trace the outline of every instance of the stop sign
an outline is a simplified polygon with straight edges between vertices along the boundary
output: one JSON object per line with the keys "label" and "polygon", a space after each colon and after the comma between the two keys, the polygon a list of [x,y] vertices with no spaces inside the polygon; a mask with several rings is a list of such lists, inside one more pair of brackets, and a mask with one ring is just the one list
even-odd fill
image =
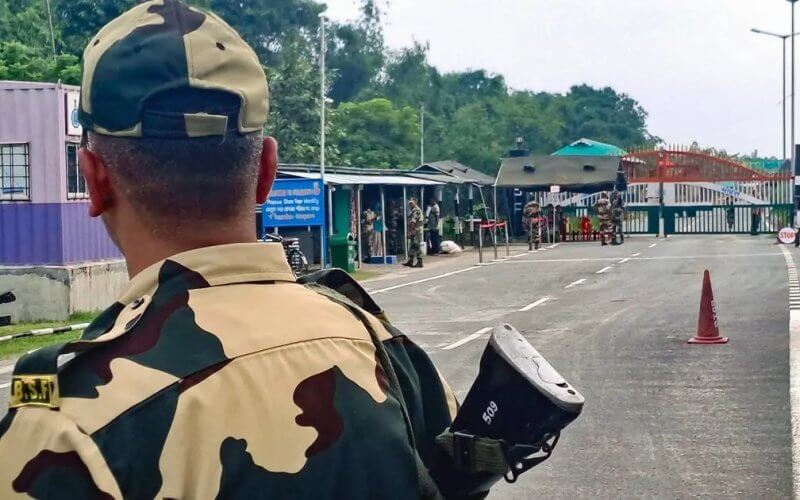
{"label": "stop sign", "polygon": [[790,244],[794,243],[796,235],[796,230],[790,227],[785,227],[778,232],[778,237],[780,242],[786,244]]}

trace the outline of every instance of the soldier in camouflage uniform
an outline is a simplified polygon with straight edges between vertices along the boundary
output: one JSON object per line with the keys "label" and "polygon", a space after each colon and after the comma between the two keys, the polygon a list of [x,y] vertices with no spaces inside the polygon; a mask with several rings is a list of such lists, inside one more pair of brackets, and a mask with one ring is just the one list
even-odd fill
{"label": "soldier in camouflage uniform", "polygon": [[601,245],[608,245],[607,240],[611,238],[612,224],[612,208],[606,192],[602,192],[595,206],[595,210],[599,220]]}
{"label": "soldier in camouflage uniform", "polygon": [[432,459],[435,437],[450,425],[457,403],[425,353],[392,327],[354,281],[345,283],[360,299],[357,306],[327,289],[297,283],[278,244],[255,242],[253,205],[265,201],[277,169],[277,144],[261,135],[268,111],[267,80],[254,52],[222,20],[173,0],[153,0],[137,5],[102,29],[85,50],[80,116],[86,134],[79,161],[90,190],[90,215],[100,217],[125,256],[131,280],[126,292],[90,325],[79,340],[34,351],[19,360],[12,376],[10,410],[0,422],[0,498],[346,498],[417,498]]}
{"label": "soldier in camouflage uniform", "polygon": [[528,235],[529,250],[532,249],[539,249],[541,242],[541,215],[540,206],[538,202],[534,200],[530,200],[524,207],[522,217],[523,225]]}
{"label": "soldier in camouflage uniform", "polygon": [[623,244],[624,242],[623,222],[624,218],[624,208],[622,196],[617,190],[612,192],[610,203],[612,208],[612,244],[615,245]]}
{"label": "soldier in camouflage uniform", "polygon": [[409,259],[404,265],[408,267],[423,267],[421,245],[423,240],[424,228],[424,214],[419,206],[416,198],[410,198],[408,202],[409,208],[407,228],[409,243]]}

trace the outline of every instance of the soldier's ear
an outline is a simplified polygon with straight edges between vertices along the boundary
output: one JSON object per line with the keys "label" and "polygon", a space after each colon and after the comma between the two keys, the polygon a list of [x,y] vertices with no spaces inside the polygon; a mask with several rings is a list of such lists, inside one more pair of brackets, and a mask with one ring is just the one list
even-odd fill
{"label": "soldier's ear", "polygon": [[108,169],[103,159],[99,155],[85,147],[81,147],[78,152],[78,161],[80,169],[85,179],[89,194],[89,215],[92,217],[97,217],[101,215],[112,206],[113,195],[113,191],[108,173]]}
{"label": "soldier's ear", "polygon": [[274,182],[276,176],[278,164],[278,146],[276,140],[270,136],[263,139],[263,147],[260,159],[259,166],[258,184],[256,194],[256,203],[261,204],[265,203]]}

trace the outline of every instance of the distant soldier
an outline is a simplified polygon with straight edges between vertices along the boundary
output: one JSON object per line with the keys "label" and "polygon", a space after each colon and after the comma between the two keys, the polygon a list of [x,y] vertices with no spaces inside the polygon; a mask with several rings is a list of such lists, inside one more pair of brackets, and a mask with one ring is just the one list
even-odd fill
{"label": "distant soldier", "polygon": [[363,250],[365,260],[367,260],[373,256],[374,225],[377,218],[376,214],[371,208],[366,208],[363,213],[362,218],[362,252]]}
{"label": "distant soldier", "polygon": [[612,223],[613,227],[612,234],[612,244],[616,245],[624,243],[623,223],[624,217],[624,203],[621,195],[617,190],[613,191],[611,196],[612,216]]}
{"label": "distant soldier", "polygon": [[535,200],[531,200],[524,206],[522,216],[523,224],[528,234],[529,249],[539,249],[541,242],[541,211],[539,203]]}
{"label": "distant soldier", "polygon": [[607,238],[610,239],[612,228],[612,207],[606,192],[602,192],[595,206],[595,210],[599,220],[601,245],[607,245]]}
{"label": "distant soldier", "polygon": [[415,197],[408,200],[409,210],[407,223],[409,243],[409,260],[402,265],[409,267],[423,268],[421,244],[423,240],[424,222],[424,215]]}

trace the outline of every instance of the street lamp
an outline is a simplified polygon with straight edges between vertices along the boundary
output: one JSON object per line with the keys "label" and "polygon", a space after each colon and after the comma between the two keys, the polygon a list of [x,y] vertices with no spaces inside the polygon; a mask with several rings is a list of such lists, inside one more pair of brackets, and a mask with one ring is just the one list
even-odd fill
{"label": "street lamp", "polygon": [[[325,175],[326,123],[326,76],[325,72],[326,52],[326,36],[325,32],[326,24],[326,19],[324,14],[320,14],[320,111],[320,177],[322,185],[323,193],[328,196],[328,206],[331,206],[330,193],[326,189]],[[322,267],[326,268],[326,234],[328,231],[328,222],[324,221],[320,231],[320,241],[321,249],[320,258]],[[333,215],[327,210],[323,210],[327,212],[326,219],[330,219]]]}
{"label": "street lamp", "polygon": [[800,221],[797,208],[798,202],[798,191],[796,171],[796,156],[795,152],[796,148],[795,139],[795,5],[798,0],[788,0],[791,4],[791,94],[791,166],[794,177],[794,194],[795,216],[795,228]]}
{"label": "street lamp", "polygon": [[782,144],[783,160],[785,161],[787,157],[786,148],[786,81],[786,40],[791,37],[791,34],[784,35],[768,31],[754,28],[750,29],[754,33],[775,37],[781,39],[782,44],[783,60],[782,72],[783,92],[781,101],[783,105],[782,121],[783,125],[783,139]]}

